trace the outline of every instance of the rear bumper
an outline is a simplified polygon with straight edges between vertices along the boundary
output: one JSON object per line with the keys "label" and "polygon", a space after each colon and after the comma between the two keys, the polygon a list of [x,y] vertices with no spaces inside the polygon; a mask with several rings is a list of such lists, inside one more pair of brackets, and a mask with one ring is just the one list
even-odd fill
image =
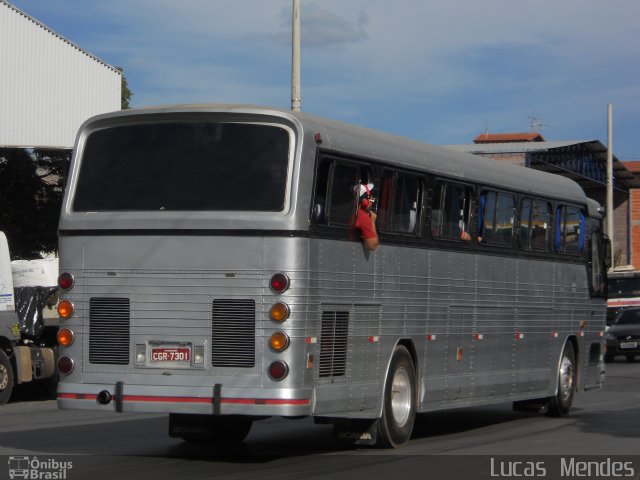
{"label": "rear bumper", "polygon": [[[219,385],[212,387],[154,386],[120,384],[116,385],[60,383],[58,387],[58,407],[62,409],[70,409],[148,413],[172,413],[269,416],[303,416],[312,414],[314,401],[312,389],[265,389],[226,387]],[[98,402],[99,392],[108,392],[111,399],[105,405]]]}

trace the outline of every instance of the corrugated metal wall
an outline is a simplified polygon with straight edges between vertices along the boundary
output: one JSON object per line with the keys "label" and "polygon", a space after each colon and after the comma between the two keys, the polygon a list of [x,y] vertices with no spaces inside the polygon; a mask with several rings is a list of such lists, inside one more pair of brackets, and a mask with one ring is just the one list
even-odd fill
{"label": "corrugated metal wall", "polygon": [[120,109],[121,74],[111,66],[90,55],[22,12],[4,1],[0,0],[0,147],[13,146],[71,148],[80,125],[88,118],[94,115]]}

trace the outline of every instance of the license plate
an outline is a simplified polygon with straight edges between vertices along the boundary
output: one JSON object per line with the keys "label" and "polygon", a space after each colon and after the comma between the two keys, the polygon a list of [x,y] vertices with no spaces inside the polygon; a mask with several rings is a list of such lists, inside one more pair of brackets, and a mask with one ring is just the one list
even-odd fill
{"label": "license plate", "polygon": [[633,349],[637,348],[637,342],[621,342],[620,344],[620,348],[623,349]]}
{"label": "license plate", "polygon": [[163,347],[156,347],[151,349],[151,362],[190,362],[190,356],[191,352],[190,348],[182,347],[175,348]]}

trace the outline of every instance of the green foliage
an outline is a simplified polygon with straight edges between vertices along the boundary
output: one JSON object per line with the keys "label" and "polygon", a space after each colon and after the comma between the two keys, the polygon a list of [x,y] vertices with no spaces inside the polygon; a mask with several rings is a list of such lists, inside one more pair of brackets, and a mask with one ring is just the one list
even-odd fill
{"label": "green foliage", "polygon": [[121,109],[130,109],[130,100],[134,93],[129,89],[127,80],[123,72],[123,67],[115,67],[122,73],[121,78]]}
{"label": "green foliage", "polygon": [[57,251],[57,229],[63,195],[64,179],[71,157],[71,150],[21,149],[20,148],[0,149],[0,228],[8,238],[12,259],[29,259],[40,258],[40,253]]}

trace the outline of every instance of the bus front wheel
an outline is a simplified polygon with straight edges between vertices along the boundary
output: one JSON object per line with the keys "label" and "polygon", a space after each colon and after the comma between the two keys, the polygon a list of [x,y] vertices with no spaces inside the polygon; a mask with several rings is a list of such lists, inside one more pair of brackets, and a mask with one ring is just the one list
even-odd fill
{"label": "bus front wheel", "polygon": [[558,370],[558,384],[556,396],[550,397],[547,413],[546,411],[547,416],[560,417],[567,415],[569,413],[573,400],[576,388],[577,370],[576,365],[575,352],[572,344],[569,341],[564,348]]}
{"label": "bus front wheel", "polygon": [[400,345],[395,348],[385,383],[382,414],[378,421],[377,438],[378,446],[386,448],[397,448],[407,443],[412,433],[416,412],[416,392],[415,369],[410,353],[405,347]]}

